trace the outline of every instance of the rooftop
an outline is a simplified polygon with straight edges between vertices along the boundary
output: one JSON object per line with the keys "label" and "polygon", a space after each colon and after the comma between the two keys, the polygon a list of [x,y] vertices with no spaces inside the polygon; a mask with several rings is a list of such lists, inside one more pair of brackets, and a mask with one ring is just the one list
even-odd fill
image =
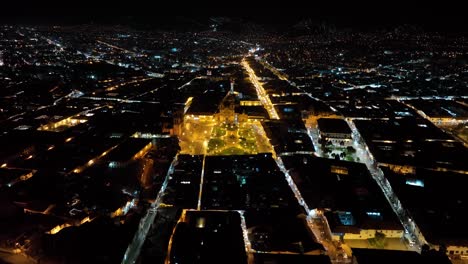
{"label": "rooftop", "polygon": [[348,125],[343,119],[327,118],[319,118],[317,121],[319,130],[324,133],[328,133],[347,134],[351,134],[351,130]]}

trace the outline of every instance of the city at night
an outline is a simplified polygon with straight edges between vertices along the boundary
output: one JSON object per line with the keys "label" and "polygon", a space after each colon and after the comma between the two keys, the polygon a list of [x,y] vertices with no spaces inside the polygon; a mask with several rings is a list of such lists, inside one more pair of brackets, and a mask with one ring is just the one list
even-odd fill
{"label": "city at night", "polygon": [[399,263],[468,264],[468,19],[455,4],[402,7],[403,1],[382,2],[382,7],[334,3],[311,6],[278,2],[190,3],[177,2],[144,4],[140,1],[51,3],[22,0],[3,5],[0,17],[0,264],[213,264],[390,264]]}

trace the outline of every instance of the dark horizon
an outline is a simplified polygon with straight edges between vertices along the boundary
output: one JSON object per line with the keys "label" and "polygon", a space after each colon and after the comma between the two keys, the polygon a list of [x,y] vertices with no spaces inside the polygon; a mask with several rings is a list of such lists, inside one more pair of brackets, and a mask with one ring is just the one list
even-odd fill
{"label": "dark horizon", "polygon": [[303,21],[309,21],[314,25],[324,24],[336,27],[338,30],[342,29],[365,30],[391,30],[403,26],[413,26],[421,30],[430,32],[467,33],[466,26],[468,18],[455,16],[451,17],[441,17],[444,23],[432,20],[413,19],[401,17],[397,20],[387,20],[384,18],[374,18],[358,19],[350,17],[338,17],[334,16],[324,17],[316,17],[300,16],[293,18],[284,18],[281,20],[270,20],[268,17],[263,19],[258,17],[221,15],[213,16],[181,16],[166,16],[162,17],[142,16],[128,16],[108,17],[86,16],[47,17],[39,16],[12,16],[0,18],[0,24],[25,25],[43,25],[48,26],[55,25],[68,26],[92,24],[105,26],[114,25],[137,27],[145,26],[151,29],[165,29],[167,25],[176,25],[179,23],[190,22],[205,24],[209,22],[210,18],[223,17],[230,19],[233,21],[258,24],[281,30],[287,29]]}
{"label": "dark horizon", "polygon": [[128,1],[104,1],[94,2],[86,0],[74,3],[53,0],[43,1],[21,0],[5,3],[0,19],[0,23],[27,24],[122,24],[142,23],[155,26],[173,21],[181,18],[202,21],[212,17],[227,17],[235,19],[241,19],[259,24],[286,27],[291,26],[303,20],[310,20],[315,23],[323,22],[345,28],[349,27],[359,29],[396,27],[407,24],[417,26],[429,31],[465,32],[468,19],[459,3],[454,3],[445,1],[443,6],[439,3],[425,3],[397,1],[384,1],[377,3],[367,3],[363,1],[356,3],[352,3],[336,1],[327,3],[322,2],[306,4],[298,1],[290,1],[283,3],[260,1],[251,2],[247,1],[226,2],[222,3],[209,0],[185,3],[175,2],[146,2],[142,0]]}

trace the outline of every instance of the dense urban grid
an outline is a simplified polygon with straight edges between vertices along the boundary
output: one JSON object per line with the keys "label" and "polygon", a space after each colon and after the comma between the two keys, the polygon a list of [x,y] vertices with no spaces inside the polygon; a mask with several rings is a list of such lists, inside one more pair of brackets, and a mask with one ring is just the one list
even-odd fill
{"label": "dense urban grid", "polygon": [[468,40],[465,35],[429,33],[409,27],[369,31],[338,30],[328,25],[312,25],[307,21],[297,24],[288,32],[265,30],[257,25],[244,23],[242,30],[229,30],[222,19],[212,19],[204,30],[177,31],[145,30],[121,26],[80,25],[76,26],[0,26],[0,263],[187,263],[261,264],[266,263],[465,263],[468,258],[468,163]]}

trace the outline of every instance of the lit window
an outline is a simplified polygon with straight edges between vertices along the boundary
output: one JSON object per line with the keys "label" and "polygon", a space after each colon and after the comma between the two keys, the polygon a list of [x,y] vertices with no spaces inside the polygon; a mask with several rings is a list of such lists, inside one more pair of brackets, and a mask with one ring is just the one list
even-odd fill
{"label": "lit window", "polygon": [[423,180],[417,179],[407,179],[406,182],[407,185],[422,187],[424,187],[424,183]]}

